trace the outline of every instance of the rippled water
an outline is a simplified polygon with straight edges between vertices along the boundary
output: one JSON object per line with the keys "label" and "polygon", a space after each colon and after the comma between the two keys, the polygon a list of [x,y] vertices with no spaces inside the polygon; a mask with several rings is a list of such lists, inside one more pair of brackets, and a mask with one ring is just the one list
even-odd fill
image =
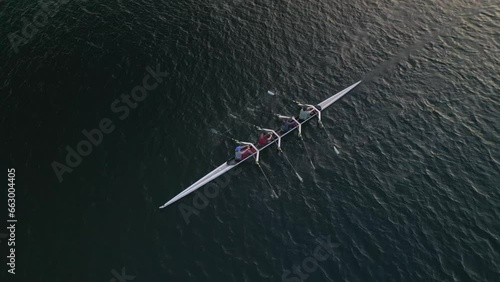
{"label": "rippled water", "polygon": [[[344,281],[499,281],[500,277],[500,183],[499,6],[493,1],[343,1],[124,1],[72,1],[61,5],[16,52],[8,40],[14,32],[23,36],[23,17],[31,21],[42,5],[31,1],[5,1],[0,3],[2,64],[0,109],[7,166],[16,168],[18,177],[18,277],[23,281],[119,281],[115,274],[123,270],[137,281],[301,281]],[[227,159],[234,147],[229,137],[253,141],[257,133],[248,123],[274,128],[279,125],[271,113],[293,114],[297,111],[290,99],[316,103],[361,79],[364,83],[323,113],[326,130],[342,153],[337,156],[325,132],[312,123],[304,127],[304,139],[317,169],[312,169],[300,139],[292,135],[284,141],[283,149],[305,181],[299,182],[287,163],[272,149],[262,154],[262,166],[279,198],[274,200],[261,170],[249,163],[223,180],[221,191],[206,204],[193,195],[162,211],[157,207]],[[67,145],[74,148],[84,137],[80,131],[98,128],[102,119],[109,118],[116,128],[59,183],[51,165],[54,161],[65,163]],[[165,70],[169,75],[123,120],[112,109],[113,101],[142,83],[148,68]],[[309,273],[303,263],[328,236],[337,247]],[[299,266],[303,274],[283,275]],[[269,89],[279,94],[272,96],[266,94]]]}

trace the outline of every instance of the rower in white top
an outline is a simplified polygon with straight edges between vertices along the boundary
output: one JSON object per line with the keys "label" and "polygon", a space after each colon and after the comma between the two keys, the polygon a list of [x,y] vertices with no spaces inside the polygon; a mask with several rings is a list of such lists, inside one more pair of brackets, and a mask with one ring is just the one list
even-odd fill
{"label": "rower in white top", "polygon": [[321,123],[321,111],[320,111],[314,106],[306,104],[297,104],[302,107],[299,114],[299,121],[304,121],[308,119],[315,113],[318,115],[318,119]]}

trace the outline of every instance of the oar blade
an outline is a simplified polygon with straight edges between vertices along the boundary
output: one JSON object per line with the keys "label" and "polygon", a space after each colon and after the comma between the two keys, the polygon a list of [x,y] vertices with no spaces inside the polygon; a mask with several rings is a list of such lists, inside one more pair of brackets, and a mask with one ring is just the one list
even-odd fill
{"label": "oar blade", "polygon": [[303,178],[296,172],[296,175],[300,181],[301,182],[303,182]]}
{"label": "oar blade", "polygon": [[275,189],[270,190],[272,191],[271,197],[275,199],[279,198],[275,191],[273,190]]}

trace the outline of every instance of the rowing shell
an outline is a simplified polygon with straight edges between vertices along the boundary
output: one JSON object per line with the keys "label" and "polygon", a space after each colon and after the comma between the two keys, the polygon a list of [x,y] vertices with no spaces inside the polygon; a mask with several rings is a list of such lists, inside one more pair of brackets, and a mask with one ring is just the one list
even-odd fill
{"label": "rowing shell", "polygon": [[[234,158],[222,164],[218,167],[197,181],[177,195],[160,207],[160,208],[164,208],[168,206],[200,188],[206,184],[240,164],[246,160],[254,156],[258,152],[256,152],[237,162]],[[358,80],[358,82],[339,92],[318,104],[317,104],[316,108],[321,111],[325,109],[350,91],[362,82]],[[275,138],[263,147],[258,148],[259,152],[276,142],[279,138]],[[288,131],[280,135],[280,139],[285,136],[300,126],[296,126]],[[316,116],[318,115],[315,113],[307,119],[299,123],[302,125]]]}

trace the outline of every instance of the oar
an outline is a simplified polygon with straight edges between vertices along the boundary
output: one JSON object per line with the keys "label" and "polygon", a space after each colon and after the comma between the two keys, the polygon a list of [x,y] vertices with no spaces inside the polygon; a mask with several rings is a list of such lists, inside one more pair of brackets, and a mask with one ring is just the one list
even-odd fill
{"label": "oar", "polygon": [[[295,126],[299,126],[299,136],[302,141],[302,143],[306,152],[306,153],[308,156],[311,165],[315,170],[315,167],[312,160],[311,156],[308,150],[306,145],[305,144],[304,139],[302,137],[301,131],[300,124],[299,124]],[[291,117],[284,116],[277,114],[275,116],[280,119],[290,118]],[[295,123],[297,123],[296,119],[292,117],[293,121],[294,119]]]}
{"label": "oar", "polygon": [[271,189],[272,193],[271,196],[275,198],[278,198],[278,196],[274,190],[274,188],[271,183],[264,171],[261,165],[259,164],[261,163],[257,163],[257,164],[265,178],[268,184]]}
{"label": "oar", "polygon": [[[318,122],[320,126],[325,132],[331,144],[333,145],[335,153],[338,155],[340,154],[340,152],[335,145],[334,141],[331,138],[328,132],[323,124],[321,120],[318,120]],[[304,104],[298,101],[294,100],[292,101],[298,105],[302,105]]]}
{"label": "oar", "polygon": [[[300,181],[303,182],[303,179],[296,170],[291,162],[285,153],[281,148],[282,147],[278,147],[279,152],[281,152],[288,163],[291,167],[294,172]],[[264,130],[263,128],[259,126],[253,125],[257,130]]]}
{"label": "oar", "polygon": [[328,132],[325,127],[321,121],[319,121],[320,127],[323,128],[330,142],[333,146],[335,152],[338,156],[340,153],[340,152],[337,148],[334,142],[331,138]]}
{"label": "oar", "polygon": [[254,126],[254,125],[250,123],[243,119],[242,119],[231,113],[229,115],[230,117],[246,124],[250,126]]}
{"label": "oar", "polygon": [[291,162],[287,156],[281,148],[279,148],[279,150],[284,157],[287,161],[292,169],[293,170],[300,181],[303,182],[303,179],[298,173]]}
{"label": "oar", "polygon": [[[299,136],[302,141],[303,146],[309,159],[311,165],[314,170],[316,169],[313,162],[310,154],[308,150],[304,140],[301,134],[299,134]],[[282,96],[296,104],[301,104],[301,103],[293,99],[291,99],[285,96]],[[270,92],[269,90],[268,93]]]}
{"label": "oar", "polygon": [[226,134],[230,131],[232,130],[230,129],[229,129],[222,133],[217,130],[213,128],[211,128],[210,131],[211,133],[216,134],[222,136],[226,138],[233,138]]}
{"label": "oar", "polygon": [[[275,191],[274,192],[274,188],[271,183],[269,179],[265,173],[260,163],[255,156],[254,154],[253,156],[255,160],[256,158],[256,163],[257,165],[260,169],[266,180],[268,184],[271,189],[272,193],[271,196],[276,198],[278,197]],[[242,142],[233,138],[231,138],[233,141],[239,144],[245,144],[245,142]]]}
{"label": "oar", "polygon": [[298,102],[292,98],[287,97],[289,96],[283,95],[279,95],[283,93],[279,92],[276,92],[269,90],[268,89],[267,94],[268,94],[272,96],[275,96],[283,98],[289,101],[297,104]]}
{"label": "oar", "polygon": [[316,169],[314,165],[310,154],[308,150],[304,140],[301,134],[300,136],[299,136],[302,141],[303,146],[308,157],[311,165],[314,170]]}

